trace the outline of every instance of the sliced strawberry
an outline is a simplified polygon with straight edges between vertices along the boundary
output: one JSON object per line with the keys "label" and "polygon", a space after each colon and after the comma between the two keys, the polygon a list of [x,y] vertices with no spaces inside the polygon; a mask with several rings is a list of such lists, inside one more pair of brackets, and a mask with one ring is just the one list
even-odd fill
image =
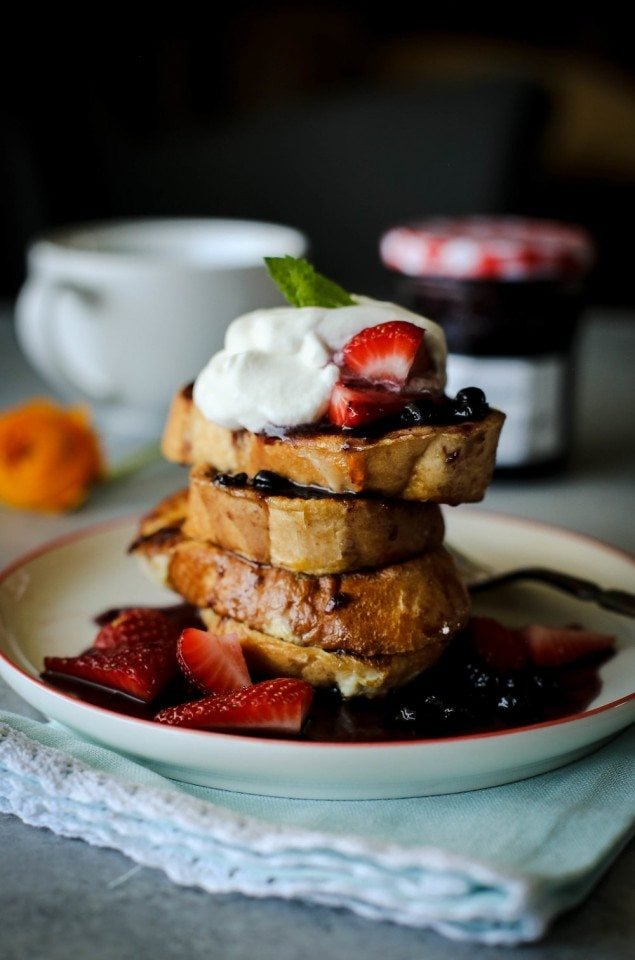
{"label": "sliced strawberry", "polygon": [[532,661],[538,666],[552,667],[571,663],[595,653],[611,651],[616,641],[614,636],[572,627],[556,627],[540,625],[528,625],[521,631]]}
{"label": "sliced strawberry", "polygon": [[178,628],[172,619],[164,612],[150,608],[129,608],[122,611],[100,629],[94,642],[93,647],[101,650],[112,649],[122,644],[133,644],[144,642],[176,640],[178,636]]}
{"label": "sliced strawberry", "polygon": [[397,412],[404,408],[411,398],[406,395],[377,388],[369,388],[352,385],[339,381],[335,385],[331,395],[328,415],[331,422],[339,426],[350,427],[358,426]]}
{"label": "sliced strawberry", "polygon": [[343,347],[342,358],[347,368],[356,376],[374,383],[386,383],[404,387],[410,377],[420,375],[430,370],[430,359],[424,343],[424,329],[414,324],[399,319],[363,329]]}
{"label": "sliced strawberry", "polygon": [[306,681],[288,678],[275,678],[252,685],[232,694],[221,696],[214,695],[162,710],[154,717],[158,722],[185,727],[214,730],[233,730],[244,732],[299,734],[312,702],[313,688]]}
{"label": "sliced strawberry", "polygon": [[201,629],[187,628],[181,634],[177,644],[177,660],[187,679],[205,692],[220,694],[229,694],[251,684],[251,680],[240,642],[236,636],[215,634]]}
{"label": "sliced strawberry", "polygon": [[505,626],[493,618],[475,616],[470,619],[470,641],[473,647],[484,660],[497,670],[503,672],[522,669],[528,662],[529,656],[524,637],[522,632]]}
{"label": "sliced strawberry", "polygon": [[177,672],[176,655],[176,637],[158,640],[140,640],[130,644],[123,643],[110,649],[90,650],[76,657],[45,657],[45,668],[47,672],[76,678],[109,688],[150,703],[167,685]]}

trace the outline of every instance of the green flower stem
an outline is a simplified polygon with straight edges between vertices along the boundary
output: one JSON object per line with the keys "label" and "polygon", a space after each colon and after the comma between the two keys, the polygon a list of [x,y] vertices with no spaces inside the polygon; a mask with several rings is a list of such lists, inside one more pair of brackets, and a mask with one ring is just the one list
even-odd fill
{"label": "green flower stem", "polygon": [[123,458],[116,466],[110,466],[107,471],[103,479],[105,483],[115,482],[125,479],[147,466],[157,461],[161,458],[161,451],[159,441],[154,441],[142,447]]}

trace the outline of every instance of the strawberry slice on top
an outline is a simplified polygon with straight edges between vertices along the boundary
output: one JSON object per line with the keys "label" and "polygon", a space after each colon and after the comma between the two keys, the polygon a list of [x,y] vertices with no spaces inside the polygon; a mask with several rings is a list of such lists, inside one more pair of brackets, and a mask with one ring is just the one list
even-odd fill
{"label": "strawberry slice on top", "polygon": [[342,359],[347,370],[357,377],[375,384],[383,384],[402,389],[413,376],[420,376],[429,371],[431,366],[428,352],[424,342],[424,329],[407,321],[394,320],[363,329],[349,340],[342,350]]}
{"label": "strawberry slice on top", "polygon": [[338,381],[333,388],[329,404],[328,416],[331,423],[344,427],[356,427],[398,412],[404,408],[411,398],[409,395],[378,388],[367,387]]}
{"label": "strawberry slice on top", "polygon": [[180,667],[188,680],[203,691],[222,695],[232,693],[252,683],[240,642],[236,636],[216,634],[192,627],[186,629],[181,633],[177,645],[177,659]]}
{"label": "strawberry slice on top", "polygon": [[161,723],[199,729],[233,731],[245,733],[299,734],[313,699],[313,689],[307,681],[290,678],[275,678],[246,687],[234,693],[223,696],[213,695],[161,710],[154,718]]}

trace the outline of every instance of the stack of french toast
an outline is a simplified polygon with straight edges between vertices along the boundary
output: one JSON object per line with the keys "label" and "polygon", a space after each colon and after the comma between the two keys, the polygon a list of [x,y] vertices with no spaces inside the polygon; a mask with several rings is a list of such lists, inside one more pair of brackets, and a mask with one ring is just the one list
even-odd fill
{"label": "stack of french toast", "polygon": [[490,481],[503,414],[486,408],[478,418],[443,424],[416,424],[365,435],[334,428],[280,431],[278,435],[226,428],[204,417],[187,387],[174,398],[162,441],[166,458],[190,467],[188,488],[164,500],[144,518],[132,549],[156,577],[196,608],[210,631],[238,636],[252,675],[301,677],[317,687],[337,687],[344,697],[381,695],[404,684],[435,663],[454,635],[468,623],[469,599],[452,558],[444,546],[444,523],[440,505],[481,500]]}
{"label": "stack of french toast", "polygon": [[[420,377],[423,328],[401,319],[359,330],[369,317],[392,316],[399,308],[359,300],[338,310],[271,311],[240,318],[227,343],[241,331],[241,347],[217,355],[210,366],[212,417],[190,385],[174,396],[163,436],[163,452],[168,460],[189,466],[189,487],[162,501],[143,519],[131,552],[140,557],[154,576],[198,610],[209,631],[238,636],[252,676],[297,676],[317,687],[337,687],[344,697],[375,697],[404,684],[434,664],[469,617],[469,598],[444,539],[442,505],[481,500],[491,479],[503,414],[488,407],[480,391],[468,390],[454,400],[430,393]],[[238,379],[245,357],[268,367],[262,344],[274,352],[283,326],[289,340],[303,323],[329,350],[327,370],[340,379],[328,388],[327,409],[319,409],[313,423],[255,430],[226,417],[227,406],[239,407],[244,392],[253,389],[256,404],[277,386],[275,378],[259,385]],[[413,346],[399,384],[393,381],[414,334]],[[352,325],[357,332],[341,350],[336,343]],[[363,367],[350,374],[363,348]],[[226,419],[225,425],[213,419],[217,408]],[[306,353],[306,335],[298,351]]]}

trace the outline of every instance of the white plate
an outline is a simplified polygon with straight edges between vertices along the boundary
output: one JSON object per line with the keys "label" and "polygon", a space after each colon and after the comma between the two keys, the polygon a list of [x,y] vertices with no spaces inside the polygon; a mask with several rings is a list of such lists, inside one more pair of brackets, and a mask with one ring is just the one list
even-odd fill
{"label": "white plate", "polygon": [[[107,608],[133,604],[166,604],[175,597],[146,580],[135,561],[125,554],[137,524],[128,520],[98,526],[46,546],[12,564],[0,577],[0,673],[15,691],[40,711],[86,738],[132,756],[170,778],[232,790],[276,796],[340,799],[387,798],[457,792],[515,781],[561,766],[596,748],[635,719],[635,622],[575,601],[548,589],[526,585],[505,588],[479,600],[479,609],[511,622],[583,623],[590,628],[615,633],[619,638],[618,654],[601,668],[602,690],[586,711],[560,720],[500,733],[424,741],[377,744],[334,744],[258,738],[170,728],[88,705],[39,681],[44,655],[74,655],[91,643],[94,636],[93,616]],[[635,559],[598,542],[559,529],[503,516],[462,509],[448,511],[448,540],[467,552],[500,566],[546,563],[616,588],[632,589]]]}

